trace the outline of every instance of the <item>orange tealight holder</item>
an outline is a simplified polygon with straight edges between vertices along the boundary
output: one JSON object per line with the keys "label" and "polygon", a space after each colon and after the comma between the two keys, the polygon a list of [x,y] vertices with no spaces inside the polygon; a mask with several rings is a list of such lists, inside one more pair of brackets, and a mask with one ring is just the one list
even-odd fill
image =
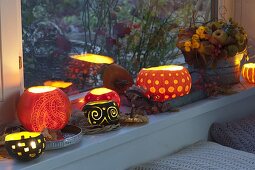
{"label": "orange tealight holder", "polygon": [[147,91],[147,95],[151,96],[153,100],[159,102],[163,102],[167,100],[173,99],[180,96],[185,96],[183,95],[189,94],[191,87],[191,81],[192,83],[191,76],[188,71],[185,67],[176,65],[166,65],[164,66],[155,67],[147,68],[143,68],[139,73],[137,79],[137,85],[143,88]]}
{"label": "orange tealight holder", "polygon": [[247,63],[243,65],[242,69],[242,73],[241,73],[243,78],[249,83],[255,84],[255,63]]}

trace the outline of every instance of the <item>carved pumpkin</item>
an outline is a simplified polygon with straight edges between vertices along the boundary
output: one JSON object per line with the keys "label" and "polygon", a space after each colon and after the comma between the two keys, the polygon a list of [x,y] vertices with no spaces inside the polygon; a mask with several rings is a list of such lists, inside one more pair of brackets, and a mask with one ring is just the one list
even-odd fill
{"label": "carved pumpkin", "polygon": [[118,105],[119,107],[120,105],[120,98],[118,94],[114,91],[110,89],[104,88],[96,88],[92,90],[85,95],[84,100],[85,104],[89,102],[105,100],[110,100],[115,101]]}
{"label": "carved pumpkin", "polygon": [[151,96],[154,101],[163,102],[167,100],[177,98],[175,97],[183,96],[187,94],[189,94],[191,87],[191,77],[188,71],[185,67],[181,66],[173,65],[169,65],[165,66],[162,66],[149,68],[145,68],[140,71],[137,78],[137,85],[144,88],[147,92],[146,94],[150,96]]}
{"label": "carved pumpkin", "polygon": [[10,156],[12,156],[12,157],[22,161],[29,161],[39,157],[44,151],[45,149],[45,139],[42,134],[41,134],[37,132],[16,132],[18,133],[13,133],[6,136],[5,139],[5,147]]}
{"label": "carved pumpkin", "polygon": [[104,69],[103,76],[103,83],[104,87],[111,89],[115,91],[119,94],[123,94],[127,89],[133,85],[133,79],[129,72],[124,68],[121,66],[117,64],[112,64],[108,66]]}
{"label": "carved pumpkin", "polygon": [[59,130],[63,128],[67,124],[71,114],[70,102],[67,95],[61,90],[55,87],[47,86],[35,86],[37,87],[32,87],[26,90],[21,96],[19,100],[17,111],[18,117],[21,123],[26,129],[30,131],[41,132],[46,128],[55,130]]}
{"label": "carved pumpkin", "polygon": [[255,81],[255,63],[246,63],[248,64],[244,64],[242,68],[242,77],[249,83],[253,83],[254,85]]}

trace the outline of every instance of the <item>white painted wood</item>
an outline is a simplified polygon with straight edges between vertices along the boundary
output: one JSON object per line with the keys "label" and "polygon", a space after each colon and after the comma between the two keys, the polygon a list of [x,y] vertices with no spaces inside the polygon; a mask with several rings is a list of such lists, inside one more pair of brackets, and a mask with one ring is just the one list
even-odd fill
{"label": "white painted wood", "polygon": [[0,169],[10,169],[14,170],[19,169],[34,170],[57,169],[68,170],[72,169],[95,170],[109,169],[110,170],[122,170],[134,165],[164,156],[184,147],[200,140],[207,140],[210,125],[215,121],[227,121],[255,113],[254,101],[255,99],[255,89],[253,88],[230,96],[226,96],[216,99],[207,99],[182,107],[180,112],[172,113],[165,113],[158,115],[150,116],[150,123],[147,125],[139,127],[126,127],[117,131],[96,135],[84,136],[82,142],[74,146],[59,150],[49,151],[38,159],[27,163],[16,162],[12,160],[0,161]]}
{"label": "white painted wood", "polygon": [[20,0],[1,0],[0,3],[0,63],[0,69],[1,67],[0,74],[0,124],[8,123],[12,120],[15,114],[16,103],[19,95],[20,87],[20,83],[21,81],[20,76],[21,75],[19,68],[19,56],[22,56],[22,43],[21,20],[21,7]]}
{"label": "white painted wood", "polygon": [[235,14],[235,0],[218,0],[218,18],[220,19],[227,20],[231,17],[233,18]]}
{"label": "white painted wood", "polygon": [[235,0],[235,11],[236,15],[235,16],[235,20],[236,20],[244,27],[248,34],[248,37],[252,39],[255,39],[255,33],[254,29],[255,25],[255,9],[254,11],[255,5],[255,1],[253,0]]}

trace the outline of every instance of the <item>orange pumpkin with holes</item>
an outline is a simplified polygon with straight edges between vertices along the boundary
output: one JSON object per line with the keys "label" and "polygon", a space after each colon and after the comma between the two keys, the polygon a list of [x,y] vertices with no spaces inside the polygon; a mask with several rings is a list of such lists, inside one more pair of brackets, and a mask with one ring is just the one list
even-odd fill
{"label": "orange pumpkin with holes", "polygon": [[102,87],[103,88],[96,88],[87,93],[84,98],[85,105],[90,102],[106,100],[109,101],[111,100],[115,102],[120,106],[120,98],[118,94],[114,91],[110,89]]}
{"label": "orange pumpkin with holes", "polygon": [[59,130],[65,127],[68,122],[71,115],[71,107],[69,99],[67,95],[63,91],[58,88],[50,86],[36,86],[27,89],[20,97],[17,109],[17,114],[19,119],[21,123],[28,131],[41,132],[46,128],[48,129]]}
{"label": "orange pumpkin with holes", "polygon": [[255,63],[247,63],[243,65],[242,70],[242,77],[249,83],[250,83],[254,84],[255,82]]}
{"label": "orange pumpkin with holes", "polygon": [[185,67],[181,66],[173,65],[167,65],[165,66],[154,67],[148,68],[143,68],[139,73],[137,79],[137,85],[147,90],[147,95],[148,95],[155,101],[159,102],[163,102],[167,100],[173,99],[180,96],[185,96],[183,95],[189,94],[191,87],[191,77],[188,71]]}

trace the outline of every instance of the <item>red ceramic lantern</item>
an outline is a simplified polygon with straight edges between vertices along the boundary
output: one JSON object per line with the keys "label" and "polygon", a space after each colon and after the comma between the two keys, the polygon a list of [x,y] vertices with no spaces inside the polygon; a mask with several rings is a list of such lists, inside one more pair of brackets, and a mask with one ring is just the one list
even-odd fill
{"label": "red ceramic lantern", "polygon": [[249,83],[250,83],[254,84],[255,82],[255,63],[246,63],[248,64],[244,64],[242,68],[242,77]]}
{"label": "red ceramic lantern", "polygon": [[154,101],[163,102],[167,100],[177,98],[175,97],[183,96],[189,93],[191,88],[191,77],[188,71],[185,67],[181,66],[173,65],[169,65],[165,66],[162,66],[149,68],[145,68],[140,71],[137,78],[137,85],[144,88],[146,91],[147,89],[147,95],[151,96],[152,97]]}
{"label": "red ceramic lantern", "polygon": [[26,90],[21,96],[19,100],[17,111],[18,117],[21,123],[27,130],[39,132],[44,130],[46,128],[50,129],[59,130],[63,128],[67,124],[71,114],[70,102],[67,95],[61,90],[55,87],[47,86],[35,86],[37,87],[32,87]]}
{"label": "red ceramic lantern", "polygon": [[118,94],[114,91],[110,89],[106,88],[102,87],[104,88],[96,88],[87,93],[84,99],[85,104],[89,102],[99,101],[104,100],[111,100],[115,102],[120,106],[120,98]]}

